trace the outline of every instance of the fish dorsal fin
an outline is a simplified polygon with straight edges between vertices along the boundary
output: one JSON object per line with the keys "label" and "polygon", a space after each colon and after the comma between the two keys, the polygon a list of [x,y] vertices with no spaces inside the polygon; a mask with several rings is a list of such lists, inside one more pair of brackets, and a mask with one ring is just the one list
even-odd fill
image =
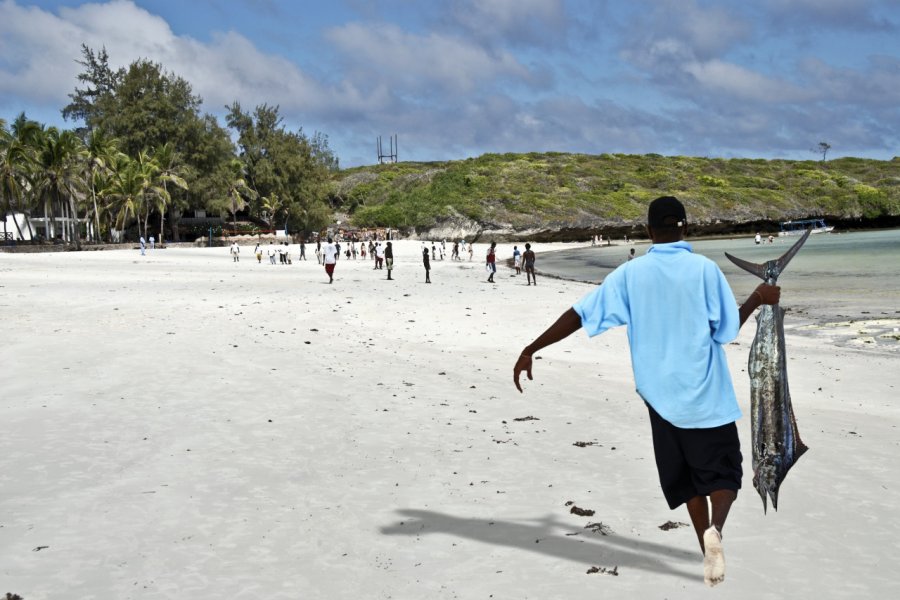
{"label": "fish dorsal fin", "polygon": [[778,277],[784,270],[790,261],[806,241],[813,230],[809,229],[803,235],[789,250],[776,260],[772,260],[762,264],[753,263],[736,257],[726,252],[725,256],[739,267],[751,273],[764,280],[774,284]]}

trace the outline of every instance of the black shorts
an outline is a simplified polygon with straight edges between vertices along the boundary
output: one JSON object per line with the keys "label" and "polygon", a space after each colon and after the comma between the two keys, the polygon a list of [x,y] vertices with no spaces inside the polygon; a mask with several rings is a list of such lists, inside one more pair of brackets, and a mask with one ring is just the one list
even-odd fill
{"label": "black shorts", "polygon": [[742,457],[736,424],[732,423],[713,428],[697,429],[684,429],[676,427],[665,420],[648,404],[656,462],[661,486],[671,510],[695,496],[705,496],[716,490],[728,489],[736,492],[741,488],[742,470]]}

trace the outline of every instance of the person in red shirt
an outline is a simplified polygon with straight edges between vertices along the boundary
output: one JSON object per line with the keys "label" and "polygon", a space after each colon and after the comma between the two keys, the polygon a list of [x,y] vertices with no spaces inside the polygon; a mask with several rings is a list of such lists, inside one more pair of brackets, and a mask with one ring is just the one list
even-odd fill
{"label": "person in red shirt", "polygon": [[496,272],[496,253],[495,255],[496,242],[491,242],[490,246],[487,253],[486,264],[486,269],[488,270],[489,274],[487,281],[491,283],[495,283],[494,279],[494,275]]}

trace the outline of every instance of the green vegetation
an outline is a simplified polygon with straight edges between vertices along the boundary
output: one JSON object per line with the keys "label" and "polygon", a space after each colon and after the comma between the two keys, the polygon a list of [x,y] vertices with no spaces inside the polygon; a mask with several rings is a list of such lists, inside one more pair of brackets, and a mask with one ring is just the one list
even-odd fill
{"label": "green vegetation", "polygon": [[[97,52],[83,45],[79,85],[62,111],[63,117],[81,124],[73,130],[62,130],[29,120],[23,112],[8,125],[0,118],[0,215],[5,225],[8,214],[25,215],[15,220],[16,238],[61,237],[80,246],[82,237],[95,242],[164,233],[159,237],[179,241],[178,221],[184,212],[201,210],[223,218],[230,216],[234,230],[287,228],[292,231],[317,231],[332,220],[325,189],[338,164],[325,136],[317,132],[311,137],[284,129],[277,107],[261,106],[246,114],[236,102],[230,109],[226,123],[236,133],[237,146],[213,116],[200,114],[201,99],[193,94],[189,82],[147,60],[136,60],[127,69],[111,70],[106,50]],[[255,225],[238,228],[237,213]],[[151,230],[151,217],[159,217],[158,226]],[[24,237],[20,220],[29,231]]]}
{"label": "green vegetation", "polygon": [[745,159],[711,159],[679,156],[604,154],[529,153],[525,154],[489,154],[466,160],[435,163],[398,163],[348,169],[334,174],[330,192],[332,203],[350,213],[355,225],[430,228],[450,218],[461,217],[484,224],[519,230],[533,228],[578,228],[642,223],[648,202],[659,195],[674,194],[684,201],[694,223],[747,223],[816,216],[842,219],[900,217],[900,159],[885,161],[850,158],[837,159],[830,162]]}

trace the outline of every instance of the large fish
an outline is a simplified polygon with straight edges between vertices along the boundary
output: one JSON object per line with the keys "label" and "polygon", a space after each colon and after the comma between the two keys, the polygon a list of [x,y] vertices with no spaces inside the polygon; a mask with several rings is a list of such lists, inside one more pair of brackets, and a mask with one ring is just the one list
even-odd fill
{"label": "large fish", "polygon": [[[790,397],[788,386],[783,322],[785,311],[780,305],[762,305],[757,318],[757,331],[750,351],[748,367],[751,385],[752,447],[753,484],[762,498],[765,513],[767,506],[767,494],[776,510],[779,488],[791,467],[808,448],[800,439]],[[788,263],[808,238],[811,231],[807,231],[786,253],[776,260],[770,260],[763,264],[755,264],[724,253],[736,265],[759,277],[769,284],[774,285]]]}

